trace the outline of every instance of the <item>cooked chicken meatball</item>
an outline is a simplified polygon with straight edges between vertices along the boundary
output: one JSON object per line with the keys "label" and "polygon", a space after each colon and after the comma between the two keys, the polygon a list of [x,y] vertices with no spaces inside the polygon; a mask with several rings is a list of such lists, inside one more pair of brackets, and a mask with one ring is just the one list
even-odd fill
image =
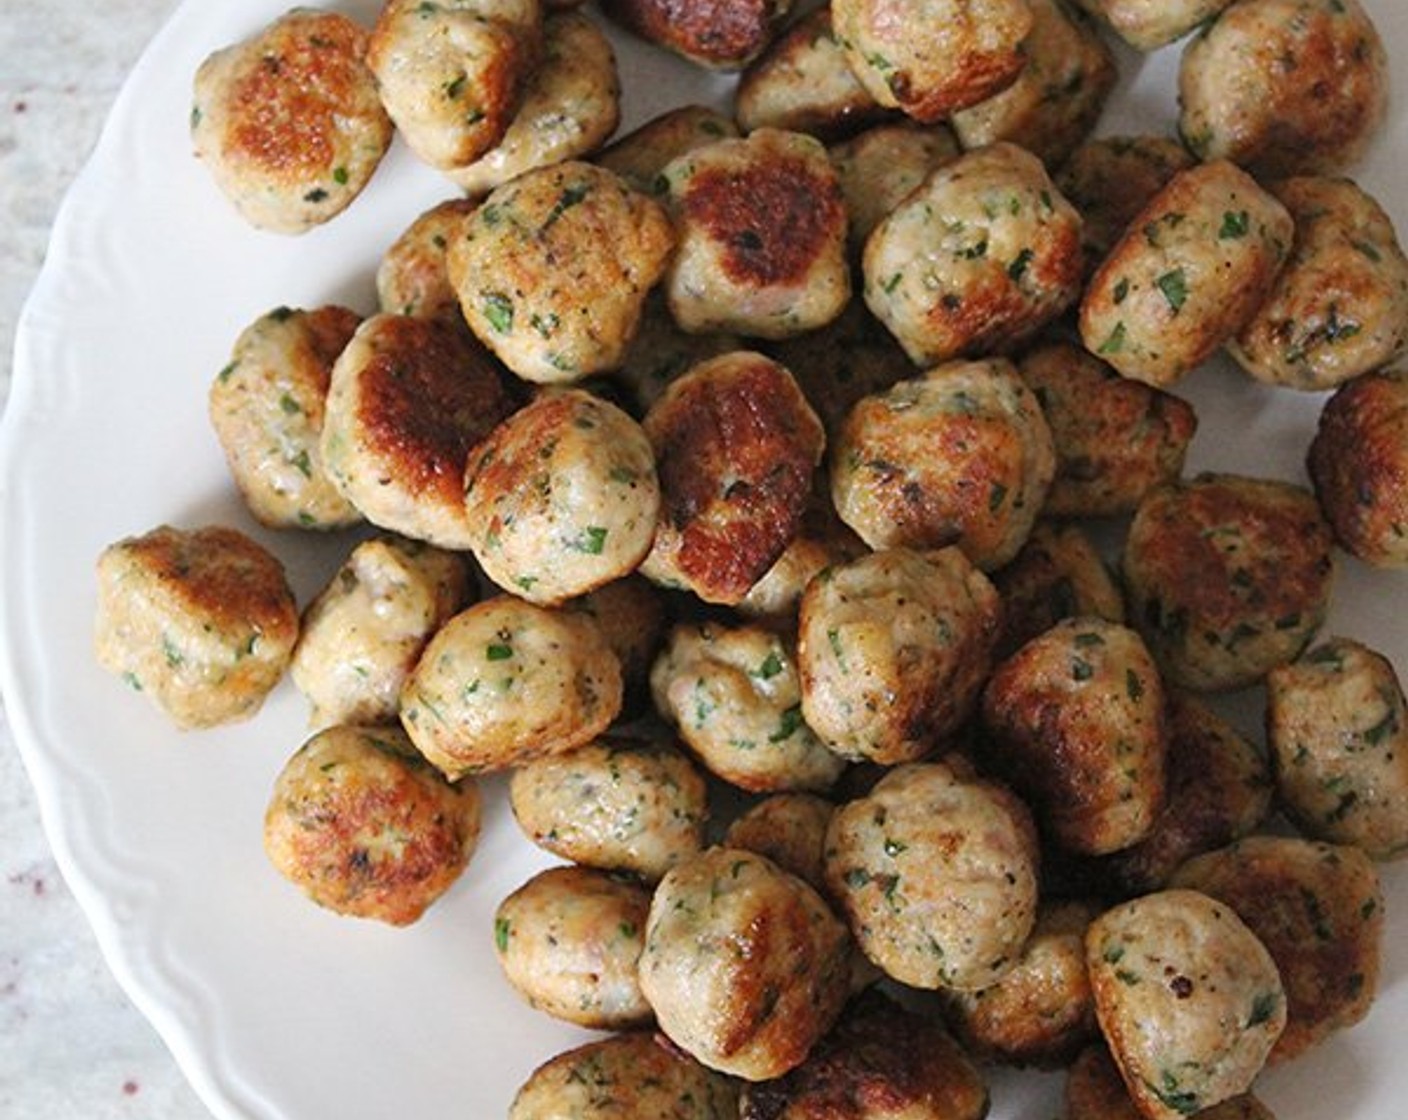
{"label": "cooked chicken meatball", "polygon": [[1061,620],[997,666],[983,693],[982,722],[992,741],[985,747],[1013,786],[1028,798],[1044,829],[1069,851],[1096,856],[1128,847],[1147,836],[1164,805],[1167,738],[1164,716],[1164,690],[1152,656],[1135,630],[1099,618],[1083,617]]}
{"label": "cooked chicken meatball", "polygon": [[1277,966],[1286,993],[1287,1025],[1268,1058],[1273,1063],[1294,1058],[1332,1034],[1364,1019],[1376,995],[1384,927],[1383,892],[1372,861],[1359,849],[1279,836],[1256,836],[1194,858],[1174,875],[1173,886],[1200,891],[1234,908],[1265,946]]}
{"label": "cooked chicken meatball", "polygon": [[1358,0],[1237,0],[1190,42],[1183,55],[1179,75],[1179,131],[1191,151],[1202,160],[1230,159],[1260,177],[1341,172],[1359,160],[1385,120],[1388,92],[1387,56],[1374,24]]}
{"label": "cooked chicken meatball", "polygon": [[1037,838],[1030,814],[1020,800],[1002,786],[971,777],[953,761],[908,764],[892,770],[866,796],[838,807],[828,829],[824,868],[829,895],[839,903],[864,954],[890,977],[917,988],[974,991],[989,987],[1012,968],[1035,923],[1037,903]]}
{"label": "cooked chicken meatball", "polygon": [[1105,517],[1133,512],[1151,488],[1180,478],[1189,444],[1197,430],[1197,417],[1191,405],[1177,396],[1119,375],[1112,367],[1078,346],[1056,340],[1033,349],[1020,359],[1017,370],[1035,395],[1051,431],[1056,454],[1056,471],[1042,512],[1051,517]]}
{"label": "cooked chicken meatball", "polygon": [[832,802],[814,794],[798,792],[772,794],[753,805],[731,823],[725,834],[724,844],[729,847],[746,849],[767,857],[784,870],[802,879],[820,891],[824,889],[824,854],[826,830],[835,807]]}
{"label": "cooked chicken meatball", "polygon": [[648,194],[661,193],[660,173],[674,158],[721,140],[739,137],[739,129],[732,119],[717,110],[701,105],[686,105],[663,112],[614,142],[593,157],[593,161],[623,178],[633,189]]}
{"label": "cooked chicken meatball", "polygon": [[947,124],[922,125],[910,120],[878,125],[827,148],[840,183],[848,216],[848,235],[851,252],[858,260],[871,233],[909,194],[922,185],[932,172],[958,158],[962,150]]}
{"label": "cooked chicken meatball", "polygon": [[[1103,1043],[1095,1043],[1085,1049],[1070,1068],[1065,1085],[1066,1120],[1145,1120],[1144,1115],[1131,1098],[1119,1071]],[[1273,1114],[1253,1094],[1242,1094],[1230,1098],[1198,1113],[1200,1120],[1275,1120]]]}
{"label": "cooked chicken meatball", "polygon": [[677,1045],[709,1067],[752,1081],[775,1078],[800,1064],[814,1045],[832,1026],[846,1001],[850,971],[850,941],[845,928],[814,889],[760,855],[717,846],[677,866],[660,882],[651,903],[639,981],[663,1032]]}
{"label": "cooked chicken meatball", "polygon": [[264,820],[264,849],[276,869],[315,902],[338,913],[404,926],[413,922],[457,880],[475,851],[481,824],[481,798],[473,780],[450,784],[418,754],[403,733],[396,727],[341,725],[318,732],[293,755],[276,779]]}
{"label": "cooked chicken meatball", "polygon": [[1310,493],[1288,482],[1223,474],[1204,474],[1152,490],[1138,509],[1125,541],[1122,565],[1130,619],[1144,637],[1169,683],[1197,690],[1228,690],[1255,682],[1269,670],[1294,658],[1311,640],[1326,616],[1335,567],[1329,531]]}
{"label": "cooked chicken meatball", "polygon": [[838,316],[852,295],[846,256],[846,215],[839,182],[819,140],[800,133],[764,128],[743,139],[725,139],[675,158],[662,172],[667,202],[679,233],[679,243],[664,283],[670,310],[681,327],[690,332],[725,331],[761,338],[785,338],[823,325]]}
{"label": "cooked chicken meatball", "polygon": [[376,526],[449,548],[466,549],[472,542],[464,507],[463,476],[467,453],[513,406],[494,360],[463,330],[445,321],[379,313],[364,322],[333,366],[320,445],[325,470],[342,494]]}
{"label": "cooked chicken meatball", "polygon": [[97,605],[94,644],[98,662],[137,691],[144,693],[182,729],[202,728],[252,717],[286,670],[298,635],[299,621],[293,595],[280,562],[259,544],[236,530],[215,526],[186,531],[162,525],[142,536],[125,538],[105,548],[97,561]]}
{"label": "cooked chicken meatball", "polygon": [[609,726],[621,708],[620,665],[593,621],[585,615],[535,606],[507,595],[476,604],[451,619],[434,635],[401,691],[400,720],[418,749],[452,779],[471,773],[505,769],[543,756],[562,753],[589,742]]}
{"label": "cooked chicken meatball", "polygon": [[646,1025],[653,1014],[641,991],[637,975],[651,893],[633,878],[584,867],[553,867],[539,873],[505,899],[494,912],[494,935],[498,961],[510,985],[534,1008],[562,1020],[593,1029],[613,1030]]}
{"label": "cooked chicken meatball", "polygon": [[1306,462],[1320,505],[1340,545],[1363,562],[1381,568],[1408,568],[1408,371],[1396,370],[1366,374],[1341,387],[1324,405]]}
{"label": "cooked chicken meatball", "polygon": [[511,807],[521,830],[537,845],[561,857],[586,866],[631,872],[652,883],[701,850],[709,812],[706,780],[684,754],[671,746],[612,736],[559,755],[531,760],[513,772],[509,789]]}
{"label": "cooked chicken meatball", "polygon": [[1401,353],[1408,342],[1408,264],[1388,215],[1373,198],[1348,180],[1301,176],[1272,185],[1271,189],[1295,220],[1295,237],[1290,257],[1265,302],[1228,347],[1232,355],[1251,376],[1266,383],[1313,391],[1331,388],[1389,363]]}
{"label": "cooked chicken meatball", "polygon": [[593,1041],[559,1055],[537,1068],[516,1094],[507,1114],[510,1120],[737,1120],[739,1090],[732,1078],[713,1072],[650,1032],[640,1031]]}
{"label": "cooked chicken meatball", "polygon": [[418,216],[391,245],[381,259],[375,277],[380,309],[384,312],[432,318],[444,316],[456,321],[461,315],[458,296],[449,279],[446,260],[449,244],[458,236],[466,216],[476,208],[477,201],[456,197],[439,203]]}
{"label": "cooked chicken meatball", "polygon": [[608,39],[586,15],[571,11],[547,15],[543,25],[543,51],[541,60],[527,80],[518,109],[498,145],[472,163],[446,171],[447,176],[470,196],[481,196],[528,171],[587,156],[600,146],[615,130],[620,120],[620,84],[614,52]]}
{"label": "cooked chicken meatball", "polygon": [[1102,20],[1124,41],[1139,50],[1149,52],[1183,37],[1199,25],[1215,18],[1232,0],[1074,0],[1079,6]]}
{"label": "cooked chicken meatball", "polygon": [[699,333],[686,332],[674,321],[662,288],[657,287],[648,294],[638,329],[619,367],[611,372],[612,380],[627,392],[637,415],[643,415],[660,397],[669,385],[692,367],[705,361],[743,348],[744,344],[738,336],[721,332]]}
{"label": "cooked chicken meatball", "polygon": [[704,67],[723,70],[734,70],[744,67],[766,48],[793,7],[793,0],[695,0],[683,5],[671,0],[603,0],[602,9],[611,19],[645,39]]}
{"label": "cooked chicken meatball", "polygon": [[642,577],[634,574],[607,584],[564,604],[565,609],[586,614],[596,622],[603,636],[621,664],[624,691],[623,712],[630,714],[647,701],[649,670],[663,642],[666,626],[666,608],[661,591]]}
{"label": "cooked chicken meatball", "polygon": [[1000,143],[967,154],[935,171],[872,232],[863,255],[864,301],[900,342],[916,364],[932,364],[957,356],[977,356],[1020,345],[1077,299],[1082,272],[1079,216],[1052,184],[1038,158],[1012,144]]}
{"label": "cooked chicken meatball", "polygon": [[840,756],[888,765],[920,758],[957,730],[976,707],[981,687],[991,669],[1002,607],[992,584],[955,548],[924,554],[902,548],[875,553],[824,571],[809,584],[802,598],[797,656],[802,679],[802,713],[808,725]]}
{"label": "cooked chicken meatball", "polygon": [[256,319],[236,340],[230,360],[218,373],[209,391],[209,415],[232,475],[252,515],[266,526],[323,529],[341,528],[361,521],[361,515],[338,491],[323,470],[319,445],[332,366],[362,320],[354,311],[338,306],[324,306],[310,311],[280,307]]}
{"label": "cooked chicken meatball", "polygon": [[1021,48],[1035,20],[1026,0],[832,0],[834,30],[858,79],[880,104],[897,108],[923,123],[936,121],[994,95],[1014,82],[1027,63]]}
{"label": "cooked chicken meatball", "polygon": [[852,410],[831,448],[831,491],[837,514],[871,547],[941,548],[954,544],[985,572],[1001,567],[1018,553],[1042,509],[1056,466],[1054,443],[1038,402],[1009,361],[1002,359],[945,362],[919,378],[901,381],[882,393],[863,398]]}
{"label": "cooked chicken meatball", "polygon": [[1087,959],[1100,1027],[1135,1103],[1145,1120],[1173,1120],[1202,1111],[1248,1090],[1286,1023],[1286,999],[1274,960],[1230,906],[1192,890],[1173,890],[1144,896],[1108,911],[1094,921],[1086,934]]}
{"label": "cooked chicken meatball", "polygon": [[1085,346],[1126,376],[1160,387],[1173,383],[1201,363],[1242,329],[1268,294],[1292,244],[1293,222],[1285,207],[1237,166],[1221,159],[1178,173],[1141,211],[1092,277],[1080,307],[1080,333]]}
{"label": "cooked chicken meatball", "polygon": [[215,182],[244,219],[260,229],[295,235],[325,222],[344,210],[365,187],[392,141],[393,126],[379,98],[375,77],[365,63],[369,34],[346,15],[328,11],[296,7],[246,39],[209,55],[195,74],[191,129],[195,154],[205,163]]}
{"label": "cooked chicken meatball", "polygon": [[476,335],[522,378],[541,383],[569,382],[618,365],[634,335],[647,292],[662,275],[675,240],[669,220],[660,204],[631,189],[618,175],[588,163],[571,161],[526,173],[493,192],[465,221],[447,253],[448,269],[465,318]]}
{"label": "cooked chicken meatball", "polygon": [[814,495],[812,505],[805,511],[799,531],[776,562],[735,607],[740,614],[769,626],[795,633],[802,595],[811,579],[827,568],[855,559],[868,551],[865,545],[837,519],[825,494]]}
{"label": "cooked chicken meatball", "polygon": [[1393,665],[1381,654],[1347,638],[1332,638],[1267,676],[1267,729],[1280,805],[1307,835],[1334,843],[1357,845],[1375,859],[1393,859],[1408,855],[1408,704]]}
{"label": "cooked chicken meatball", "polygon": [[802,718],[800,681],[791,645],[775,632],[756,625],[736,627],[707,623],[676,625],[650,674],[657,712],[679,728],[680,736],[711,772],[738,787],[755,792],[787,790],[826,790],[839,776],[846,762],[827,748]]}
{"label": "cooked chicken meatball", "polygon": [[788,369],[760,354],[741,350],[698,364],[670,384],[642,423],[655,451],[663,502],[654,545],[640,570],[656,583],[688,589],[707,602],[735,604],[768,572],[797,532],[824,447],[824,432]]}
{"label": "cooked chicken meatball", "polygon": [[779,1079],[744,1086],[738,1120],[980,1120],[988,1114],[989,1094],[979,1071],[939,1024],[907,1009],[875,989],[851,1001],[834,1029],[818,1043],[805,1063]]}

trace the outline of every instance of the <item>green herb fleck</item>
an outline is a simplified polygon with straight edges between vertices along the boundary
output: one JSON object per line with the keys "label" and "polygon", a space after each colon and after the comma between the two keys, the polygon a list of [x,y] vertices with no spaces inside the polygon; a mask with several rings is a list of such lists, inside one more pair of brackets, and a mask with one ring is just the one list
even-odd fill
{"label": "green herb fleck", "polygon": [[491,292],[483,294],[482,305],[482,312],[492,328],[498,333],[507,333],[513,328],[514,310],[512,301],[501,293]]}
{"label": "green herb fleck", "polygon": [[1116,325],[1107,338],[1099,347],[1097,353],[1103,355],[1119,353],[1123,351],[1126,341],[1127,334],[1124,322],[1120,321]]}
{"label": "green herb fleck", "polygon": [[1186,301],[1188,292],[1185,272],[1180,268],[1163,274],[1156,281],[1156,285],[1162,293],[1172,310],[1176,313],[1180,311]]}
{"label": "green herb fleck", "polygon": [[800,704],[789,707],[782,712],[777,730],[769,735],[768,742],[773,743],[780,743],[794,735],[803,723]]}
{"label": "green herb fleck", "polygon": [[511,924],[508,919],[501,917],[496,917],[494,927],[495,944],[499,952],[503,953],[507,951],[511,928]]}
{"label": "green herb fleck", "polygon": [[507,644],[497,643],[491,643],[486,646],[486,659],[491,662],[501,661],[511,659],[513,655],[513,650],[511,646]]}
{"label": "green herb fleck", "polygon": [[1223,222],[1218,235],[1219,239],[1239,239],[1245,236],[1249,230],[1249,213],[1245,210],[1239,211],[1228,211],[1224,213]]}

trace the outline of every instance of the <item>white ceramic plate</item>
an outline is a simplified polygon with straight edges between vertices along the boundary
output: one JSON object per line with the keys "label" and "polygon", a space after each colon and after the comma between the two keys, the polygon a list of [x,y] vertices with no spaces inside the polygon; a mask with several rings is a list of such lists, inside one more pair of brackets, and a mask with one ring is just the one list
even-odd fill
{"label": "white ceramic plate", "polygon": [[[97,668],[90,651],[95,557],[108,542],[161,524],[234,523],[284,557],[303,603],[338,564],[347,541],[262,531],[236,499],[205,416],[206,391],[240,329],[272,306],[343,302],[370,312],[377,256],[418,212],[453,191],[397,145],[363,197],[331,224],[297,239],[257,233],[238,220],[190,153],[186,129],[191,74],[209,51],[246,35],[282,10],[281,0],[189,0],[153,42],[119,98],[97,150],[63,206],[46,267],[22,318],[3,447],[3,681],[10,718],[37,790],[53,848],[119,979],[163,1035],[202,1096],[220,1117],[458,1120],[502,1117],[515,1089],[540,1061],[588,1037],[526,1009],[504,984],[492,954],[490,917],[498,901],[546,861],[516,831],[498,784],[489,782],[485,837],[468,873],[417,925],[403,931],[337,917],[310,904],[270,870],[261,850],[261,820],[272,779],[306,734],[303,700],[286,683],[254,721],[213,732],[179,734],[142,698]],[[1293,1066],[1265,1077],[1264,1094],[1281,1120],[1402,1120],[1408,1077],[1399,1042],[1408,1022],[1408,867],[1387,867],[1390,933],[1382,994],[1369,1020]],[[1296,478],[1321,399],[1265,390],[1223,366],[1198,373],[1180,389],[1197,403],[1202,423],[1189,466]],[[1345,563],[1331,629],[1367,640],[1408,670],[1408,581]],[[687,99],[726,104],[729,83],[617,36],[629,125]],[[1395,0],[1368,0],[1388,42],[1398,44],[1393,122],[1361,178],[1408,232],[1408,200],[1396,187],[1408,144],[1408,9]],[[1145,62],[1125,55],[1126,77],[1104,131],[1166,131],[1172,123],[1172,51]],[[994,1120],[1045,1120],[1057,1112],[1058,1079],[994,1073]],[[370,20],[370,0],[358,0],[350,13]]]}

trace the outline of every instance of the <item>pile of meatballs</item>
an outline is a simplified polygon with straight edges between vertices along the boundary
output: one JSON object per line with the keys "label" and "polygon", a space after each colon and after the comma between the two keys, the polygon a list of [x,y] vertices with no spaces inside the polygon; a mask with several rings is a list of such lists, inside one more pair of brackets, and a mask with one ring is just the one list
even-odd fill
{"label": "pile of meatballs", "polygon": [[[110,545],[99,558],[98,658],[186,729],[249,718],[286,673],[309,702],[312,733],[275,781],[264,827],[271,863],[323,907],[399,925],[415,921],[466,869],[481,829],[480,775],[511,770],[507,796],[524,835],[562,860],[502,901],[489,931],[506,977],[533,1007],[611,1034],[540,1066],[511,1103],[510,1118],[980,1119],[988,1063],[1068,1069],[1067,1120],[1270,1117],[1251,1091],[1256,1074],[1362,1019],[1375,996],[1384,918],[1377,864],[1408,852],[1408,711],[1393,665],[1353,637],[1324,634],[1339,550],[1381,569],[1408,567],[1408,374],[1391,368],[1408,340],[1408,264],[1384,209],[1347,177],[1386,113],[1386,53],[1360,0],[867,0],[791,12],[787,0],[608,0],[593,14],[556,0],[389,0],[370,32],[336,12],[300,8],[208,58],[195,78],[194,149],[230,201],[255,227],[297,234],[353,202],[396,135],[447,179],[447,198],[389,240],[376,277],[379,310],[278,307],[244,329],[209,389],[210,422],[251,515],[266,528],[324,532],[346,560],[301,612],[277,556],[234,527],[162,528]],[[1175,384],[1220,351],[1270,392],[1326,392],[1305,456],[1310,482],[1183,471],[1198,418]],[[740,72],[731,113],[683,105],[620,137],[617,62],[598,17],[700,65]],[[1178,136],[1090,137],[1117,77],[1112,38],[1145,52],[1182,38]],[[1264,688],[1264,745],[1219,713],[1217,694]]]}

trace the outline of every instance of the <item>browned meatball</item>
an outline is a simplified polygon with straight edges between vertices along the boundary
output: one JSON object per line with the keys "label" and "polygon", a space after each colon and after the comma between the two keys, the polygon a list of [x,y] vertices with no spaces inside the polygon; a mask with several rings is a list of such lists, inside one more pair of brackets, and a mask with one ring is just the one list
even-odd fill
{"label": "browned meatball", "polygon": [[664,112],[616,140],[593,157],[594,162],[620,176],[633,188],[643,193],[655,194],[660,188],[659,176],[666,166],[678,156],[723,139],[736,138],[740,131],[729,117],[713,109],[700,105],[685,105]]}
{"label": "browned meatball", "polygon": [[562,605],[566,610],[586,614],[596,622],[608,645],[620,660],[625,694],[622,710],[630,715],[647,699],[649,671],[665,635],[666,628],[665,605],[662,591],[636,573],[605,585]]}
{"label": "browned meatball", "polygon": [[727,70],[739,69],[756,57],[769,43],[792,8],[791,0],[605,0],[601,7],[610,18],[644,38],[705,67]]}
{"label": "browned meatball", "polygon": [[1231,0],[1075,0],[1079,6],[1099,17],[1128,44],[1142,51],[1151,51],[1182,37],[1203,22],[1214,18]]}
{"label": "browned meatball", "polygon": [[404,230],[384,253],[376,273],[378,300],[382,311],[424,317],[446,316],[456,320],[461,314],[458,296],[448,277],[446,254],[449,245],[459,233],[465,217],[477,207],[477,200],[452,198],[435,205],[421,214]]}
{"label": "browned meatball", "polygon": [[810,793],[791,792],[771,795],[754,805],[731,823],[724,838],[727,846],[746,849],[765,856],[782,868],[807,882],[818,890],[823,890],[824,853],[826,831],[835,806],[831,801]]}
{"label": "browned meatball", "polygon": [[[1065,1085],[1066,1120],[1145,1120],[1144,1115],[1131,1098],[1118,1069],[1103,1043],[1097,1043],[1086,1048],[1070,1068]],[[1200,1120],[1275,1120],[1273,1114],[1252,1094],[1243,1094],[1231,1098],[1198,1113]]]}

